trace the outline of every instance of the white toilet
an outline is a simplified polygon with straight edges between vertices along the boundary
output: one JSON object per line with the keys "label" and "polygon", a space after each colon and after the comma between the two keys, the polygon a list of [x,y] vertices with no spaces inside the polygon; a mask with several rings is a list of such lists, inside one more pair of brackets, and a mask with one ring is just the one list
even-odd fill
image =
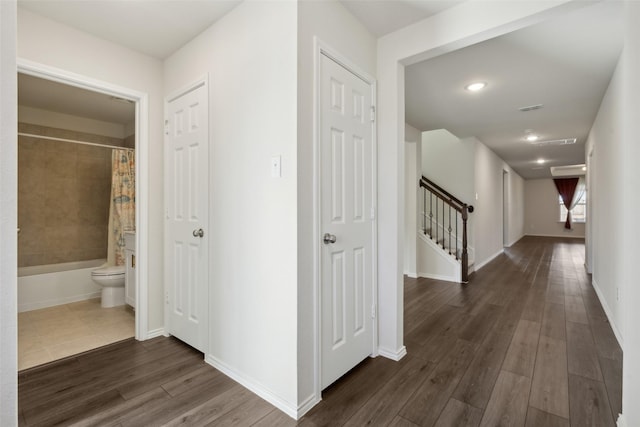
{"label": "white toilet", "polygon": [[106,308],[124,305],[125,303],[125,266],[112,266],[104,267],[91,271],[91,279],[102,287],[101,296],[101,307]]}

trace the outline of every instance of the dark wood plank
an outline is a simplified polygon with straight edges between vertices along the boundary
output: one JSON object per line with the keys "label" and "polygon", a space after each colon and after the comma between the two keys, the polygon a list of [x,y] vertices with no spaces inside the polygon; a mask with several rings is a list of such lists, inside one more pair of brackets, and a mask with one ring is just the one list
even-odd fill
{"label": "dark wood plank", "polygon": [[415,358],[409,360],[405,366],[383,387],[351,417],[344,426],[381,425],[385,425],[389,424],[411,396],[424,381],[427,376],[435,367],[434,363],[425,361],[421,359]]}
{"label": "dark wood plank", "polygon": [[554,414],[564,418],[569,418],[569,397],[567,363],[566,343],[560,340],[556,340],[552,338],[541,336],[538,348],[538,353],[531,388],[530,405],[540,410]]}
{"label": "dark wood plank", "polygon": [[271,412],[257,422],[252,425],[252,427],[294,427],[299,424],[297,421],[287,415],[283,412],[277,409],[273,409]]}
{"label": "dark wood plank", "polygon": [[603,380],[597,353],[591,332],[590,327],[587,325],[570,322],[566,322],[567,336],[567,344],[568,370],[569,374],[579,375],[599,381]]}
{"label": "dark wood plank", "polygon": [[590,324],[592,333],[599,356],[605,358],[616,360],[622,360],[622,351],[609,322],[608,319],[599,319],[591,318]]}
{"label": "dark wood plank", "polygon": [[491,332],[480,347],[471,363],[454,392],[453,397],[478,408],[484,408],[489,399],[511,340],[510,336],[503,334]]}
{"label": "dark wood plank", "polygon": [[576,375],[569,375],[569,385],[571,392],[571,399],[570,403],[571,409],[570,420],[572,426],[582,426],[615,427],[615,422],[609,404],[605,387],[602,382],[593,380]]}
{"label": "dark wood plank", "polygon": [[526,417],[529,394],[531,382],[530,378],[514,374],[503,370],[499,375],[495,386],[482,418],[480,426],[513,426],[524,425]]}
{"label": "dark wood plank", "polygon": [[450,399],[442,412],[435,425],[435,427],[475,427],[479,425],[482,417],[482,410],[454,399]]}
{"label": "dark wood plank", "polygon": [[459,339],[448,356],[441,361],[413,395],[399,413],[403,417],[419,425],[432,425],[437,419],[440,413],[445,406],[471,360],[473,356],[473,345]]}
{"label": "dark wood plank", "polygon": [[389,426],[390,427],[419,427],[419,426],[400,416],[396,416],[393,421]]}
{"label": "dark wood plank", "polygon": [[343,424],[382,387],[401,370],[410,359],[406,357],[399,362],[395,362],[385,358],[366,359],[341,380],[335,383],[323,391],[323,400],[310,411],[302,420],[310,421],[314,426],[330,426]]}
{"label": "dark wood plank", "polygon": [[565,316],[567,321],[578,323],[589,324],[588,319],[586,314],[586,310],[581,296],[577,295],[565,295]]}
{"label": "dark wood plank", "polygon": [[549,413],[545,412],[533,407],[529,407],[527,412],[526,423],[525,427],[570,427],[569,420]]}
{"label": "dark wood plank", "polygon": [[622,360],[614,360],[600,357],[600,364],[601,366],[607,393],[613,417],[617,420],[619,414],[622,413]]}
{"label": "dark wood plank", "polygon": [[522,312],[521,319],[539,323],[541,322],[544,310],[546,299],[545,300],[546,292],[546,285],[545,288],[530,291],[529,296]]}
{"label": "dark wood plank", "polygon": [[513,373],[519,375],[531,378],[533,372],[536,354],[536,349],[538,345],[540,327],[540,323],[526,320],[520,320],[504,360],[502,369]]}
{"label": "dark wood plank", "polygon": [[564,309],[564,304],[559,304],[547,302],[544,312],[541,328],[541,335],[560,340],[566,340],[566,329]]}

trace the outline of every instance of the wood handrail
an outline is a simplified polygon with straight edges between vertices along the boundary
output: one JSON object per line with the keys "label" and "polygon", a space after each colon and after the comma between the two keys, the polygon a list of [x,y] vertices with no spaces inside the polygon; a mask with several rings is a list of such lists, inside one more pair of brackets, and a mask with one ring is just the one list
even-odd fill
{"label": "wood handrail", "polygon": [[[472,205],[468,205],[464,203],[460,200],[429,179],[422,175],[420,182],[420,186],[425,187],[431,187],[431,189],[435,190],[448,198],[450,202],[455,202],[458,206],[457,211],[461,212],[463,206],[467,206],[469,214],[474,211],[474,207]],[[445,198],[441,197],[440,196],[441,200],[447,201]],[[452,205],[453,207],[453,203],[449,203]]]}
{"label": "wood handrail", "polygon": [[[425,189],[424,196],[425,213],[423,211],[424,231],[426,235],[426,196],[427,192],[436,197],[436,228],[435,239],[438,243],[438,213],[437,200],[442,200],[442,212],[443,216],[442,231],[442,248],[445,249],[444,207],[446,203],[449,207],[449,226],[448,230],[449,236],[449,254],[452,254],[451,249],[451,236],[452,232],[451,223],[451,207],[459,214],[462,221],[462,245],[460,257],[461,265],[461,281],[468,284],[468,241],[467,230],[468,214],[474,211],[474,207],[463,202],[424,176],[422,176],[419,185]],[[456,221],[455,234],[456,246],[455,255],[458,260],[457,244],[458,234],[457,219]],[[433,238],[433,230],[431,225],[433,214],[432,211],[429,216],[431,240]],[[433,201],[429,204],[433,207]]]}

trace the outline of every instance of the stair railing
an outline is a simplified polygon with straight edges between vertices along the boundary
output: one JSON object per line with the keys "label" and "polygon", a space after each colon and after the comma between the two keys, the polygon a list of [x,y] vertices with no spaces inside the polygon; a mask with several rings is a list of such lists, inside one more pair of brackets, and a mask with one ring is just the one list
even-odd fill
{"label": "stair railing", "polygon": [[[463,284],[468,282],[468,269],[467,228],[468,214],[474,212],[474,207],[463,202],[422,175],[419,185],[422,191],[423,200],[422,231],[440,246],[457,260],[461,260],[461,275]],[[459,224],[462,230],[461,244],[459,244]],[[455,244],[455,249],[452,243],[452,237]]]}

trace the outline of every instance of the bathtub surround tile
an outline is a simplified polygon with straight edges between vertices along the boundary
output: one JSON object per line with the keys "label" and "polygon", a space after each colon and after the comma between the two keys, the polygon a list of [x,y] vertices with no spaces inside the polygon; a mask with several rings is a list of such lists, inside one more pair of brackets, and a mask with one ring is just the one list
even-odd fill
{"label": "bathtub surround tile", "polygon": [[18,345],[19,369],[25,369],[125,339],[133,337],[135,333],[135,322],[134,311],[128,306],[105,308],[100,307],[100,299],[98,298],[33,311],[18,313]]}
{"label": "bathtub surround tile", "polygon": [[[20,136],[18,140],[18,223],[26,230],[31,231],[19,237],[18,265],[22,267],[90,259],[88,253],[98,258],[106,257],[106,231],[108,227],[108,220],[111,178],[111,149],[56,141],[52,141]],[[120,146],[124,145],[124,139],[114,138],[34,125],[19,123],[20,132]],[[61,227],[82,226],[101,226],[104,231],[92,234],[95,239],[81,238],[81,231],[77,228],[63,239],[59,236]]]}

